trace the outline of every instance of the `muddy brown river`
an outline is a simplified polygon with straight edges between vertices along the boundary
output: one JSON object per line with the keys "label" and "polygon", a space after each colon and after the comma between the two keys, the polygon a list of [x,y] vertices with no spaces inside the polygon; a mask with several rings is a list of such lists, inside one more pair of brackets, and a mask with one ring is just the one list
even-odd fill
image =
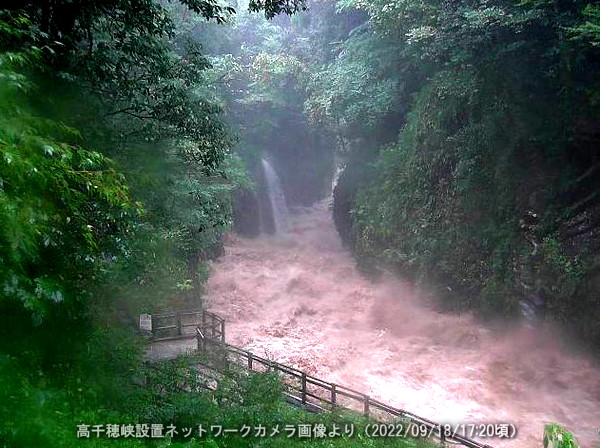
{"label": "muddy brown river", "polygon": [[485,443],[499,447],[541,448],[544,424],[557,422],[572,430],[583,448],[600,448],[600,370],[587,356],[570,354],[551,329],[516,326],[509,330],[492,329],[477,321],[469,314],[454,315],[442,314],[429,305],[426,296],[407,283],[391,277],[373,283],[358,272],[351,254],[342,247],[325,202],[312,207],[298,210],[290,217],[289,231],[285,235],[248,239],[232,236],[227,239],[226,254],[213,264],[206,291],[208,308],[227,319],[227,342],[246,348],[261,356],[294,366],[321,378],[359,390],[391,405],[405,409],[440,423],[459,424],[502,422],[514,424],[519,432],[513,440],[486,439]]}

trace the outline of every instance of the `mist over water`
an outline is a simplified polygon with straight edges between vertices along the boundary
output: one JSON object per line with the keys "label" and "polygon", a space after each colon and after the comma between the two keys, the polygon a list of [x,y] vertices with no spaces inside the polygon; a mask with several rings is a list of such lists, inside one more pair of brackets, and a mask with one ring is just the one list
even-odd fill
{"label": "mist over water", "polygon": [[566,353],[552,329],[518,325],[509,330],[494,330],[479,323],[470,314],[452,315],[439,313],[428,305],[426,296],[409,284],[391,277],[372,283],[357,272],[353,258],[341,245],[325,202],[309,208],[296,209],[289,217],[289,229],[284,238],[263,237],[253,240],[230,236],[227,241],[226,254],[213,265],[213,272],[207,284],[207,305],[212,310],[226,318],[229,343],[244,347],[259,355],[300,368],[318,377],[354,388],[388,403],[441,423],[513,423],[519,431],[514,440],[486,439],[485,443],[500,447],[541,448],[544,424],[555,421],[572,430],[583,448],[600,447],[600,370],[587,358]]}

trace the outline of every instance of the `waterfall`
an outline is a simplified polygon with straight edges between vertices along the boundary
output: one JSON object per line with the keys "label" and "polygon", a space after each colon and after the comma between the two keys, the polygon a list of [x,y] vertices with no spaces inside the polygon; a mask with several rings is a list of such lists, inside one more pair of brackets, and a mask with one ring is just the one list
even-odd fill
{"label": "waterfall", "polygon": [[344,165],[340,163],[338,164],[336,163],[334,168],[334,172],[332,178],[331,193],[335,188],[339,180],[341,173],[344,171],[345,165]]}
{"label": "waterfall", "polygon": [[529,296],[519,301],[520,309],[522,317],[523,317],[528,325],[532,325],[541,320],[543,316],[545,305],[545,301],[543,297],[538,293],[533,293],[529,294]]}
{"label": "waterfall", "polygon": [[287,228],[287,215],[288,215],[286,202],[279,178],[275,170],[266,158],[261,159],[266,181],[267,192],[271,206],[275,233],[283,231]]}

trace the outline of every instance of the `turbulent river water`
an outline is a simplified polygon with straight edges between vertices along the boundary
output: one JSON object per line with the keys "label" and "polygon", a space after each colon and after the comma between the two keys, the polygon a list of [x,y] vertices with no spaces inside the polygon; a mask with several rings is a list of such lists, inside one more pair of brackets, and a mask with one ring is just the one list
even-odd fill
{"label": "turbulent river water", "polygon": [[353,258],[342,246],[332,224],[326,203],[321,203],[309,208],[297,209],[289,218],[289,231],[283,236],[245,239],[234,236],[228,238],[225,255],[215,262],[207,287],[207,306],[227,320],[227,342],[249,349],[258,355],[297,367],[323,379],[348,386],[388,403],[441,423],[513,423],[519,431],[513,440],[488,439],[485,443],[500,447],[541,448],[544,423],[557,421],[573,431],[584,448],[600,448],[600,369],[586,356],[569,354],[550,329],[521,326],[501,330],[488,328],[468,314],[454,315],[442,314],[429,305],[425,296],[405,282],[390,277],[373,283],[357,272]]}

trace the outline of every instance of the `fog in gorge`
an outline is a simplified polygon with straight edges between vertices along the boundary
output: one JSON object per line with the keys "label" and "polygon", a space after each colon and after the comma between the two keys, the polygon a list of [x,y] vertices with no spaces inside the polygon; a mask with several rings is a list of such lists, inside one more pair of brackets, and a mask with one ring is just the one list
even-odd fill
{"label": "fog in gorge", "polygon": [[[208,356],[207,343],[227,344],[359,393],[367,416],[373,399],[443,425],[510,424],[517,428],[515,437],[475,437],[476,442],[498,448],[600,448],[600,7],[595,0],[551,1],[330,0],[40,1],[22,1],[0,6],[0,331],[0,446],[79,447],[87,428],[106,421],[187,426],[295,424],[318,417],[328,424],[338,421],[337,413],[312,414],[286,404],[280,377],[231,374],[227,358],[212,376],[195,357],[178,357],[187,348]],[[115,440],[115,446],[263,446],[304,445],[395,447],[421,446],[424,441],[333,437],[329,440],[246,439],[239,434],[186,438],[182,432],[162,440]],[[306,402],[306,375],[299,373],[300,399]],[[338,387],[328,384],[331,402],[313,396],[335,407]],[[252,357],[240,367],[252,370]]]}
{"label": "fog in gorge", "polygon": [[[483,144],[462,159],[451,151],[461,151],[461,136],[476,131],[478,118],[467,118],[451,111],[437,122],[448,102],[461,101],[464,93],[449,89],[445,95],[429,94],[433,110],[419,104],[423,80],[411,70],[393,72],[407,57],[394,54],[394,42],[376,33],[379,27],[402,27],[401,23],[380,23],[376,5],[364,11],[348,8],[335,15],[327,2],[314,4],[303,16],[277,19],[269,24],[240,18],[241,60],[248,60],[252,71],[240,106],[232,107],[230,118],[242,131],[242,143],[258,155],[248,159],[258,186],[254,209],[239,199],[237,233],[228,240],[225,255],[216,261],[207,285],[208,307],[227,318],[231,343],[325,379],[354,387],[383,401],[442,423],[510,422],[519,427],[517,439],[487,441],[494,446],[539,447],[544,425],[555,421],[572,430],[583,446],[597,446],[600,405],[600,372],[592,354],[552,314],[567,278],[555,268],[545,267],[551,249],[541,232],[544,204],[536,175],[521,182],[517,169],[486,156],[496,150]],[[484,178],[495,164],[516,182]],[[568,254],[590,241],[577,237],[569,242]],[[504,243],[489,232],[515,232]],[[508,194],[515,200],[506,208],[498,197]],[[412,109],[424,114],[422,123],[406,112]],[[497,217],[484,207],[497,202]],[[463,89],[478,89],[466,80]],[[493,273],[504,263],[504,275]],[[448,88],[433,81],[434,89]],[[422,126],[422,135],[410,127]],[[505,250],[507,257],[491,255]],[[334,18],[326,24],[321,16]]]}
{"label": "fog in gorge", "polygon": [[389,404],[442,423],[461,424],[488,422],[510,422],[518,428],[518,437],[513,440],[481,439],[486,443],[500,447],[539,447],[541,429],[546,422],[559,421],[574,431],[583,446],[592,446],[597,439],[596,416],[600,414],[600,370],[591,358],[582,354],[573,356],[550,325],[516,322],[498,327],[480,322],[470,313],[451,314],[439,311],[424,285],[420,287],[388,274],[373,282],[358,271],[349,251],[342,247],[331,220],[329,198],[308,207],[292,207],[289,230],[277,239],[267,235],[252,239],[233,237],[227,245],[225,255],[215,262],[207,287],[207,303],[210,310],[221,314],[227,321],[229,342],[259,355],[300,369],[320,378],[351,387]]}

